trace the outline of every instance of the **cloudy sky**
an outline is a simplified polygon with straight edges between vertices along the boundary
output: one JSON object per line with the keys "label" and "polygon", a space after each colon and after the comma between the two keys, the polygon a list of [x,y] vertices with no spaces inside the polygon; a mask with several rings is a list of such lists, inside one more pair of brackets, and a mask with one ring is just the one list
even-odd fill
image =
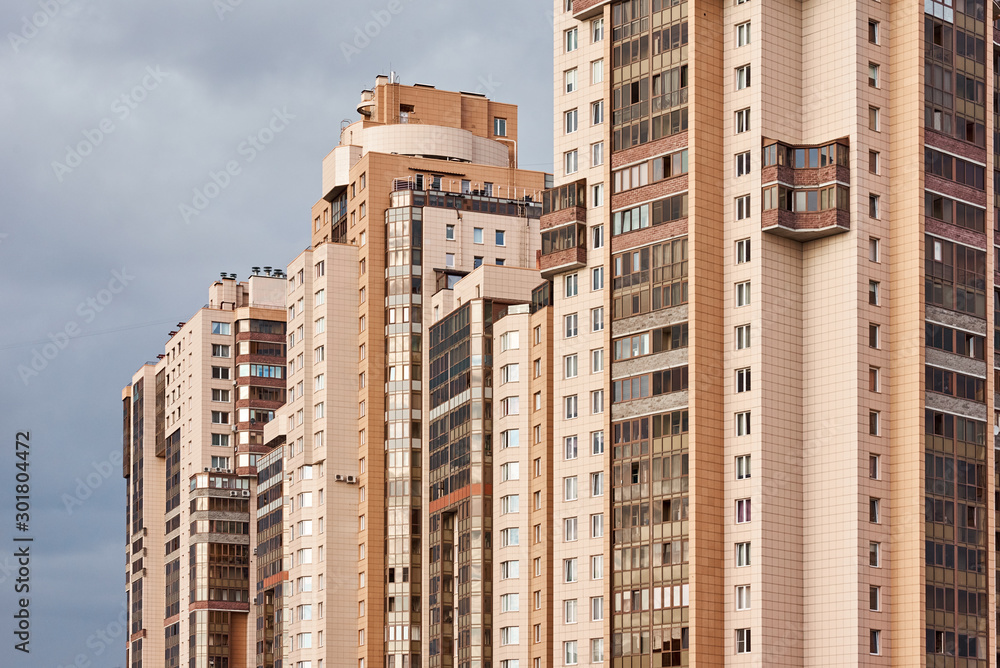
{"label": "cloudy sky", "polygon": [[[120,391],[140,365],[162,351],[169,330],[207,302],[207,286],[224,270],[245,278],[252,265],[283,266],[309,244],[310,206],[319,198],[322,157],[337,143],[341,121],[355,118],[360,91],[373,85],[375,74],[396,70],[403,84],[428,83],[443,89],[477,91],[521,107],[520,165],[551,172],[551,2],[544,0],[450,0],[171,0],[167,2],[112,0],[4,0],[0,9],[0,283],[0,440],[0,666],[52,668],[73,665],[112,668],[124,665],[124,635],[117,626],[124,602],[124,482],[121,476]],[[13,535],[31,536],[31,655],[13,651],[16,568]],[[27,534],[14,530],[15,433],[30,430],[31,518]],[[238,160],[241,172],[187,221],[181,211],[229,160]],[[253,153],[242,144],[278,114],[285,128]]]}

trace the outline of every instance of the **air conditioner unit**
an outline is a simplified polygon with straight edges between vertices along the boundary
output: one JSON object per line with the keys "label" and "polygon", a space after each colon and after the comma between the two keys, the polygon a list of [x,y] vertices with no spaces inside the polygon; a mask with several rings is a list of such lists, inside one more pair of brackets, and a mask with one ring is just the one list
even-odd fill
{"label": "air conditioner unit", "polygon": [[233,497],[238,496],[239,492],[236,490],[231,490],[230,492],[230,496]]}
{"label": "air conditioner unit", "polygon": [[204,470],[204,472],[209,472],[210,469],[207,467],[205,467]]}
{"label": "air conditioner unit", "polygon": [[[254,547],[252,551],[253,555],[257,555],[258,551],[258,549]],[[255,601],[256,603],[256,599],[255,597]]]}
{"label": "air conditioner unit", "polygon": [[246,497],[250,497],[251,495],[251,491],[249,490],[243,490],[242,492],[242,496]]}
{"label": "air conditioner unit", "polygon": [[235,432],[237,431],[237,425],[235,424],[234,423],[231,427],[232,431]]}
{"label": "air conditioner unit", "polygon": [[344,482],[346,477],[340,474],[336,474],[335,477],[335,481],[338,482]]}
{"label": "air conditioner unit", "polygon": [[355,476],[350,475],[346,477],[346,482],[350,484],[356,484],[358,481],[356,476]]}

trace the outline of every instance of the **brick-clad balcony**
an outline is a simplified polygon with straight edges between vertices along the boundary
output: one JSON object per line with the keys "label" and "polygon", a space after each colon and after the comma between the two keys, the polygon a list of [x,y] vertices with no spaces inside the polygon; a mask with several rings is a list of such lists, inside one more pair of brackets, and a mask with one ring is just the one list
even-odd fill
{"label": "brick-clad balcony", "polygon": [[572,10],[574,19],[579,20],[583,20],[597,17],[603,13],[604,6],[610,4],[610,0],[573,0]]}
{"label": "brick-clad balcony", "polygon": [[788,185],[796,187],[813,187],[838,181],[845,184],[850,183],[850,169],[842,165],[829,165],[813,169],[798,169],[783,165],[771,165],[763,167],[761,171],[762,183],[771,183],[776,181]]}
{"label": "brick-clad balcony", "polygon": [[572,206],[547,214],[542,215],[540,219],[540,230],[544,230],[556,227],[572,222],[586,223],[586,207],[582,206]]}
{"label": "brick-clad balcony", "polygon": [[587,262],[587,247],[574,247],[543,255],[539,250],[537,264],[543,278],[552,279],[556,274],[585,267]]}
{"label": "brick-clad balcony", "polygon": [[850,211],[835,209],[813,212],[794,212],[781,209],[772,209],[762,212],[762,231],[799,241],[808,241],[850,231]]}

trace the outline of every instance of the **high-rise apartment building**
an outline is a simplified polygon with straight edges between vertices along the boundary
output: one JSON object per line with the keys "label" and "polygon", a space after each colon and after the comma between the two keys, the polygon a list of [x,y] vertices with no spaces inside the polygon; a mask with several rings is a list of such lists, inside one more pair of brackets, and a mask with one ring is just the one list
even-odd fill
{"label": "high-rise apartment building", "polygon": [[127,594],[129,605],[128,665],[203,668],[235,668],[254,664],[256,636],[252,603],[256,578],[256,518],[251,514],[259,458],[267,452],[262,429],[285,400],[285,281],[267,267],[266,275],[255,275],[241,283],[228,273],[210,287],[209,303],[173,331],[158,361],[143,365],[123,392],[123,471],[127,484]]}
{"label": "high-rise apartment building", "polygon": [[[996,650],[988,537],[996,530],[986,505],[996,488],[985,436],[996,423],[989,402],[990,266],[997,267],[987,238],[991,168],[1000,144],[993,114],[986,114],[988,85],[996,86],[994,9],[982,2],[724,2],[559,0],[555,4],[555,184],[542,215],[542,274],[552,279],[554,325],[579,310],[564,299],[571,275],[603,266],[607,274],[605,355],[608,504],[606,656],[585,652],[587,631],[553,621],[562,650],[554,665],[608,661],[614,668],[653,665],[874,665],[985,666]],[[553,530],[577,511],[556,505]],[[553,443],[566,437],[567,422],[556,423]],[[603,251],[593,235],[601,224],[607,228]],[[586,344],[554,355],[583,354]]]}
{"label": "high-rise apartment building", "polygon": [[[323,197],[313,208],[313,248],[342,243],[357,247],[354,325],[357,366],[354,412],[356,422],[358,557],[356,564],[358,666],[404,668],[485,665],[490,662],[489,572],[472,566],[489,563],[491,532],[480,525],[489,518],[489,489],[471,475],[489,464],[492,426],[467,414],[451,428],[435,412],[431,344],[427,328],[446,313],[432,307],[432,297],[478,267],[534,268],[539,244],[538,224],[546,175],[517,169],[518,116],[516,106],[492,102],[480,94],[440,91],[425,85],[402,86],[391,77],[379,77],[357,108],[363,119],[342,128],[340,144],[323,161]],[[438,559],[451,539],[462,561],[453,574]],[[440,524],[455,519],[452,534],[440,531]]]}

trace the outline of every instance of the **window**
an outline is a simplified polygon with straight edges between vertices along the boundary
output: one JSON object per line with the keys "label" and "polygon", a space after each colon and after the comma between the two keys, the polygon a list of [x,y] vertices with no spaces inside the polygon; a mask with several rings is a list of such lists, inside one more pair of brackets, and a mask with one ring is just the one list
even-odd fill
{"label": "window", "polygon": [[[591,414],[602,414],[604,411],[604,390],[604,389],[591,391],[591,403],[592,407]],[[600,350],[596,350],[595,353],[604,353]]]}
{"label": "window", "polygon": [[750,479],[751,475],[751,455],[743,455],[735,457],[736,480]]}
{"label": "window", "polygon": [[[595,349],[591,351],[591,373],[599,373],[603,371],[604,363],[603,357],[604,349]],[[602,396],[602,404],[603,402],[603,394]],[[598,411],[603,413],[603,408],[602,411]]]}
{"label": "window", "polygon": [[875,480],[880,480],[880,455],[869,455],[869,478]]}
{"label": "window", "polygon": [[750,585],[741,585],[736,587],[736,610],[740,611],[744,610],[748,610],[751,608],[750,595]]}
{"label": "window", "polygon": [[501,547],[519,546],[519,528],[515,527],[513,528],[501,529]]}
{"label": "window", "polygon": [[483,257],[481,256],[475,256],[474,259],[474,268],[477,268],[483,265]]}
{"label": "window", "polygon": [[604,472],[596,472],[591,474],[591,496],[596,497],[603,496],[604,478]]}
{"label": "window", "polygon": [[494,136],[503,137],[507,136],[506,129],[506,119],[502,118],[494,117]]}
{"label": "window", "polygon": [[[598,142],[591,145],[591,160],[592,166],[599,166],[604,164],[604,146],[603,142]],[[603,184],[597,184],[592,187],[592,206],[596,208],[603,204]]]}
{"label": "window", "polygon": [[591,310],[592,318],[592,331],[603,331],[604,327],[604,307],[599,307]]}
{"label": "window", "polygon": [[565,338],[571,338],[578,335],[578,314],[574,314],[566,315],[564,319],[565,329]]}
{"label": "window", "polygon": [[212,344],[212,356],[226,358],[230,357],[230,345]]}
{"label": "window", "polygon": [[565,409],[565,419],[575,419],[578,415],[578,406],[577,395],[566,396],[564,401]]}
{"label": "window", "polygon": [[314,389],[318,391],[324,389],[325,385],[325,374],[320,374],[315,377],[314,382]]}
{"label": "window", "polygon": [[880,161],[880,154],[878,151],[870,150],[869,153],[869,172],[873,174],[879,174],[880,168],[879,159]]}
{"label": "window", "polygon": [[[596,208],[603,206],[604,196],[604,183],[599,183],[592,186],[592,191],[591,206]],[[594,248],[599,248],[603,246],[603,226],[597,226],[594,228],[595,238],[594,240],[596,244],[596,233],[600,231],[602,246],[594,246]],[[603,143],[593,144],[595,150],[600,146],[601,158],[601,164],[603,164]]]}
{"label": "window", "polygon": [[871,497],[869,499],[869,522],[876,524],[880,523],[880,499]]}
{"label": "window", "polygon": [[578,154],[577,149],[564,153],[565,169],[565,174],[569,175],[578,172]]}
{"label": "window", "polygon": [[445,263],[446,267],[455,267],[455,253],[446,253],[445,259]]}
{"label": "window", "polygon": [[474,243],[479,244],[484,243],[483,238],[483,228],[474,228],[473,233],[474,231],[473,239]]}
{"label": "window", "polygon": [[446,240],[455,240],[455,225],[449,223],[446,227]]}
{"label": "window", "polygon": [[735,327],[736,350],[746,349],[750,347],[750,325],[748,324]]}
{"label": "window", "polygon": [[577,296],[578,292],[578,274],[575,273],[564,277],[564,295],[568,298]]}
{"label": "window", "polygon": [[871,323],[869,325],[869,347],[876,349],[880,349],[880,325]]}
{"label": "window", "polygon": [[869,106],[869,129],[878,132],[881,130],[880,125],[880,108],[873,106]]}
{"label": "window", "polygon": [[878,393],[880,390],[880,369],[877,367],[869,367],[869,391]]}
{"label": "window", "polygon": [[738,499],[736,502],[736,523],[749,523],[751,520],[751,499]]}
{"label": "window", "polygon": [[746,281],[735,284],[735,303],[736,307],[742,307],[750,304],[750,281]]}
{"label": "window", "polygon": [[736,421],[735,424],[735,428],[736,436],[745,436],[750,434],[750,411],[738,412],[735,416]]}
{"label": "window", "polygon": [[500,630],[501,645],[515,645],[519,643],[519,627],[515,626],[513,627],[502,627]]}
{"label": "window", "polygon": [[565,134],[575,133],[578,128],[578,109],[574,109],[564,113],[564,126]]}
{"label": "window", "polygon": [[501,612],[514,612],[519,610],[519,596],[516,592],[512,594],[505,594],[501,595]]}
{"label": "window", "polygon": [[742,220],[750,217],[750,195],[743,195],[735,199],[736,220]]}
{"label": "window", "polygon": [[212,378],[215,379],[230,380],[230,369],[227,367],[212,367]]}
{"label": "window", "polygon": [[873,44],[879,44],[879,22],[874,20],[869,19],[868,24],[868,41]]}
{"label": "window", "polygon": [[578,356],[574,353],[573,355],[564,356],[564,376],[566,379],[577,377],[578,373]]}
{"label": "window", "polygon": [[564,72],[565,92],[570,93],[577,91],[577,69],[575,68]]}
{"label": "window", "polygon": [[881,567],[881,557],[880,542],[869,542],[869,567]]}
{"label": "window", "polygon": [[501,384],[505,384],[509,382],[515,382],[519,380],[519,365],[515,363],[506,365],[501,368]]}
{"label": "window", "polygon": [[211,468],[229,469],[229,464],[230,458],[221,456],[211,456]]}
{"label": "window", "polygon": [[519,429],[510,429],[501,432],[501,448],[505,449],[509,447],[519,447]]}
{"label": "window", "polygon": [[511,481],[519,479],[519,462],[509,462],[501,465],[501,482]]}
{"label": "window", "polygon": [[592,42],[601,42],[604,38],[604,19],[600,18],[591,22],[591,26]]}
{"label": "window", "polygon": [[869,240],[869,260],[876,263],[880,262],[880,239],[872,237]]}
{"label": "window", "polygon": [[578,518],[574,517],[564,519],[564,542],[572,542],[578,540]]}
{"label": "window", "polygon": [[591,663],[602,663],[604,660],[604,645],[603,638],[591,639]]}
{"label": "window", "polygon": [[604,61],[601,59],[592,62],[591,66],[592,72],[592,84],[601,83],[603,80],[604,66],[603,68]]}
{"label": "window", "polygon": [[591,433],[592,455],[599,455],[604,453],[604,431],[596,431]]}
{"label": "window", "polygon": [[741,543],[737,543],[735,547],[736,549],[735,558],[737,567],[744,567],[750,565],[750,542],[743,542]]}
{"label": "window", "polygon": [[212,401],[219,402],[230,402],[230,390],[214,389],[212,391]]}
{"label": "window", "polygon": [[564,501],[574,501],[578,499],[577,481],[577,477],[573,476],[564,478]]}
{"label": "window", "polygon": [[881,631],[873,629],[870,632],[870,644],[869,651],[871,655],[881,655]]}
{"label": "window", "polygon": [[751,165],[750,159],[751,155],[749,151],[741,153],[735,155],[736,173],[737,177],[746,175],[750,173],[751,169],[750,165]]}
{"label": "window", "polygon": [[515,331],[506,332],[500,336],[501,352],[505,352],[512,349],[519,349],[519,332],[515,330]]}
{"label": "window", "polygon": [[229,424],[229,413],[221,411],[211,411],[211,420],[213,424]]}
{"label": "window", "polygon": [[565,31],[565,51],[570,52],[575,51],[578,47],[578,28],[572,28],[572,29]]}
{"label": "window", "polygon": [[880,411],[869,411],[869,434],[877,436],[880,435]]}
{"label": "window", "polygon": [[751,84],[751,66],[748,64],[735,69],[735,78],[736,90],[742,90],[748,88]]}
{"label": "window", "polygon": [[881,611],[880,587],[876,586],[870,586],[869,591],[869,609],[872,611]]}
{"label": "window", "polygon": [[878,306],[880,304],[880,300],[879,289],[880,285],[878,281],[870,280],[869,283],[869,288],[868,292],[869,296],[869,304]]}
{"label": "window", "polygon": [[213,335],[224,335],[226,336],[231,335],[231,323],[217,322],[213,321],[211,324],[212,332]]}
{"label": "window", "polygon": [[592,269],[592,291],[598,291],[603,289],[604,285],[604,267],[597,267]]}
{"label": "window", "polygon": [[603,555],[593,555],[591,558],[591,576],[592,580],[598,580],[603,579]]}
{"label": "window", "polygon": [[749,368],[736,369],[736,377],[735,384],[737,393],[747,392],[751,391],[751,369]]}
{"label": "window", "polygon": [[519,560],[511,560],[501,562],[501,579],[515,579],[519,577]]}
{"label": "window", "polygon": [[870,194],[868,199],[869,203],[869,217],[876,219],[880,219],[880,197],[875,194]]}
{"label": "window", "polygon": [[513,494],[515,495],[508,495],[501,497],[501,513],[504,514],[519,513],[519,495]]}
{"label": "window", "polygon": [[870,87],[879,88],[879,83],[880,65],[873,63],[868,63],[868,84]]}
{"label": "window", "polygon": [[572,641],[564,642],[564,665],[578,665],[578,654],[577,641]]}
{"label": "window", "polygon": [[577,558],[572,558],[570,559],[564,559],[564,582],[568,583],[577,581]]}
{"label": "window", "polygon": [[314,332],[317,334],[325,332],[325,318],[320,318],[315,321]]}
{"label": "window", "polygon": [[750,131],[750,108],[745,108],[735,112],[735,130],[736,134]]}
{"label": "window", "polygon": [[598,621],[603,620],[604,616],[603,597],[591,597],[591,621]]}
{"label": "window", "polygon": [[519,414],[519,396],[511,396],[513,397],[508,397],[501,400],[501,416],[504,417]]}
{"label": "window", "polygon": [[568,460],[576,459],[578,456],[578,436],[570,436],[564,438],[564,449],[565,459]]}
{"label": "window", "polygon": [[751,34],[750,29],[750,22],[746,22],[736,26],[736,46],[741,47],[750,43],[750,38]]}
{"label": "window", "polygon": [[751,629],[736,629],[736,654],[747,654],[751,653]]}
{"label": "window", "polygon": [[505,246],[505,230],[496,230],[495,235],[495,244],[502,247]]}
{"label": "window", "polygon": [[229,447],[229,434],[216,434],[212,433],[212,445],[214,446]]}

